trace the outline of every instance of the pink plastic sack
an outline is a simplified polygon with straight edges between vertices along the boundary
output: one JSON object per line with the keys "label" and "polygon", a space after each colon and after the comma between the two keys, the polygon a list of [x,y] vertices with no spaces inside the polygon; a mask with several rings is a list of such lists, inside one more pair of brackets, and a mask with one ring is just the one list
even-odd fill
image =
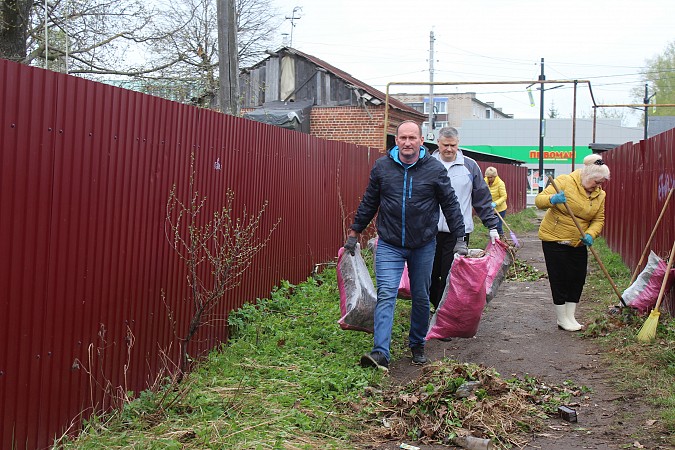
{"label": "pink plastic sack", "polygon": [[337,273],[337,278],[340,297],[340,305],[341,317],[338,321],[341,329],[374,332],[374,313],[377,297],[373,282],[367,267],[361,255],[360,247],[357,243],[354,257],[347,253],[342,246],[338,252]]}
{"label": "pink plastic sack", "polygon": [[495,296],[510,267],[514,262],[512,253],[508,249],[508,245],[500,240],[496,240],[494,245],[489,241],[486,250],[487,266],[486,289],[486,302],[489,303]]}
{"label": "pink plastic sack", "polygon": [[486,283],[489,257],[469,258],[455,254],[444,292],[437,310],[432,317],[427,335],[425,340],[453,337],[473,337],[477,332],[483,310],[486,304]]}
{"label": "pink plastic sack", "polygon": [[[650,252],[647,264],[638,276],[633,284],[623,292],[622,297],[627,306],[636,309],[640,314],[645,314],[651,311],[655,306],[665,274],[667,263],[653,252]],[[675,268],[673,268],[670,273],[666,286],[666,293],[670,289],[675,281]]]}
{"label": "pink plastic sack", "polygon": [[398,298],[407,299],[411,299],[410,283],[409,279],[407,263],[404,266],[404,268],[398,290]]}

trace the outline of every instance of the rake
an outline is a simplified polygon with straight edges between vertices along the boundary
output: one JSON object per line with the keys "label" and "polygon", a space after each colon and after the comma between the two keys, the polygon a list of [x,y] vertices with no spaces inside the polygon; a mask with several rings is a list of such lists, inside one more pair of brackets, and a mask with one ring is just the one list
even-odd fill
{"label": "rake", "polygon": [[511,239],[513,242],[516,248],[519,248],[520,246],[519,242],[515,234],[508,225],[502,216],[495,210],[496,215],[497,215],[503,224],[508,230],[510,234]]}
{"label": "rake", "polygon": [[675,241],[671,250],[669,259],[664,277],[658,296],[656,304],[654,308],[638,333],[637,338],[639,341],[646,342],[653,340],[656,335],[656,330],[660,315],[659,308],[665,292],[669,275],[675,258]]}

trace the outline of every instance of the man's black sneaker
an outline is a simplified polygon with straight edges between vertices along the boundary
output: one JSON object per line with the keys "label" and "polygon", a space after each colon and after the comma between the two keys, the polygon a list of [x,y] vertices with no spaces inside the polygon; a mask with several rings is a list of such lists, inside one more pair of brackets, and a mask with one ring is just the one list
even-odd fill
{"label": "man's black sneaker", "polygon": [[374,367],[378,369],[388,371],[388,361],[383,353],[378,351],[374,351],[368,354],[365,354],[361,357],[360,362],[361,367]]}
{"label": "man's black sneaker", "polygon": [[428,361],[427,357],[424,354],[424,346],[419,346],[411,347],[412,357],[412,364],[417,365],[422,365],[427,363]]}

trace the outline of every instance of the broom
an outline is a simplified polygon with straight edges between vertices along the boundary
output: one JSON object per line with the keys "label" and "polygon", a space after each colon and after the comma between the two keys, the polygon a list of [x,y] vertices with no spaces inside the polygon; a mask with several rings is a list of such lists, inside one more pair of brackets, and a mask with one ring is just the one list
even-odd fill
{"label": "broom", "polygon": [[637,338],[639,341],[646,342],[653,340],[656,335],[656,329],[658,324],[660,313],[659,308],[665,292],[668,278],[675,258],[675,243],[674,241],[670,254],[669,260],[661,287],[658,296],[656,304],[654,308],[638,333]]}

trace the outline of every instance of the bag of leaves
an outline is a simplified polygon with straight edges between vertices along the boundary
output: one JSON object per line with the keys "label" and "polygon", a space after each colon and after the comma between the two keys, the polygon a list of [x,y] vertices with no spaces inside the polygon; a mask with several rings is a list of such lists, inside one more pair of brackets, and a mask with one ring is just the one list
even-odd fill
{"label": "bag of leaves", "polygon": [[472,337],[476,334],[486,302],[486,283],[489,258],[485,256],[476,258],[466,257],[455,254],[454,258],[442,297],[438,308],[432,317],[425,340],[455,337]]}
{"label": "bag of leaves", "polygon": [[341,247],[338,253],[337,272],[337,278],[340,297],[340,303],[341,317],[338,322],[342,329],[362,331],[373,333],[374,329],[374,312],[377,301],[377,295],[370,274],[361,254],[360,245],[357,244],[354,256],[345,251],[344,247]]}
{"label": "bag of leaves", "polygon": [[485,251],[488,267],[486,281],[486,302],[489,303],[494,297],[507,274],[511,266],[514,262],[513,256],[507,244],[500,240],[496,240],[494,245],[489,241]]}
{"label": "bag of leaves", "polygon": [[[647,263],[644,268],[633,283],[623,292],[622,297],[627,306],[637,310],[640,314],[645,314],[651,311],[655,306],[658,296],[665,274],[667,263],[651,250]],[[667,283],[665,293],[672,286],[675,279],[675,268],[673,268],[670,273]]]}

